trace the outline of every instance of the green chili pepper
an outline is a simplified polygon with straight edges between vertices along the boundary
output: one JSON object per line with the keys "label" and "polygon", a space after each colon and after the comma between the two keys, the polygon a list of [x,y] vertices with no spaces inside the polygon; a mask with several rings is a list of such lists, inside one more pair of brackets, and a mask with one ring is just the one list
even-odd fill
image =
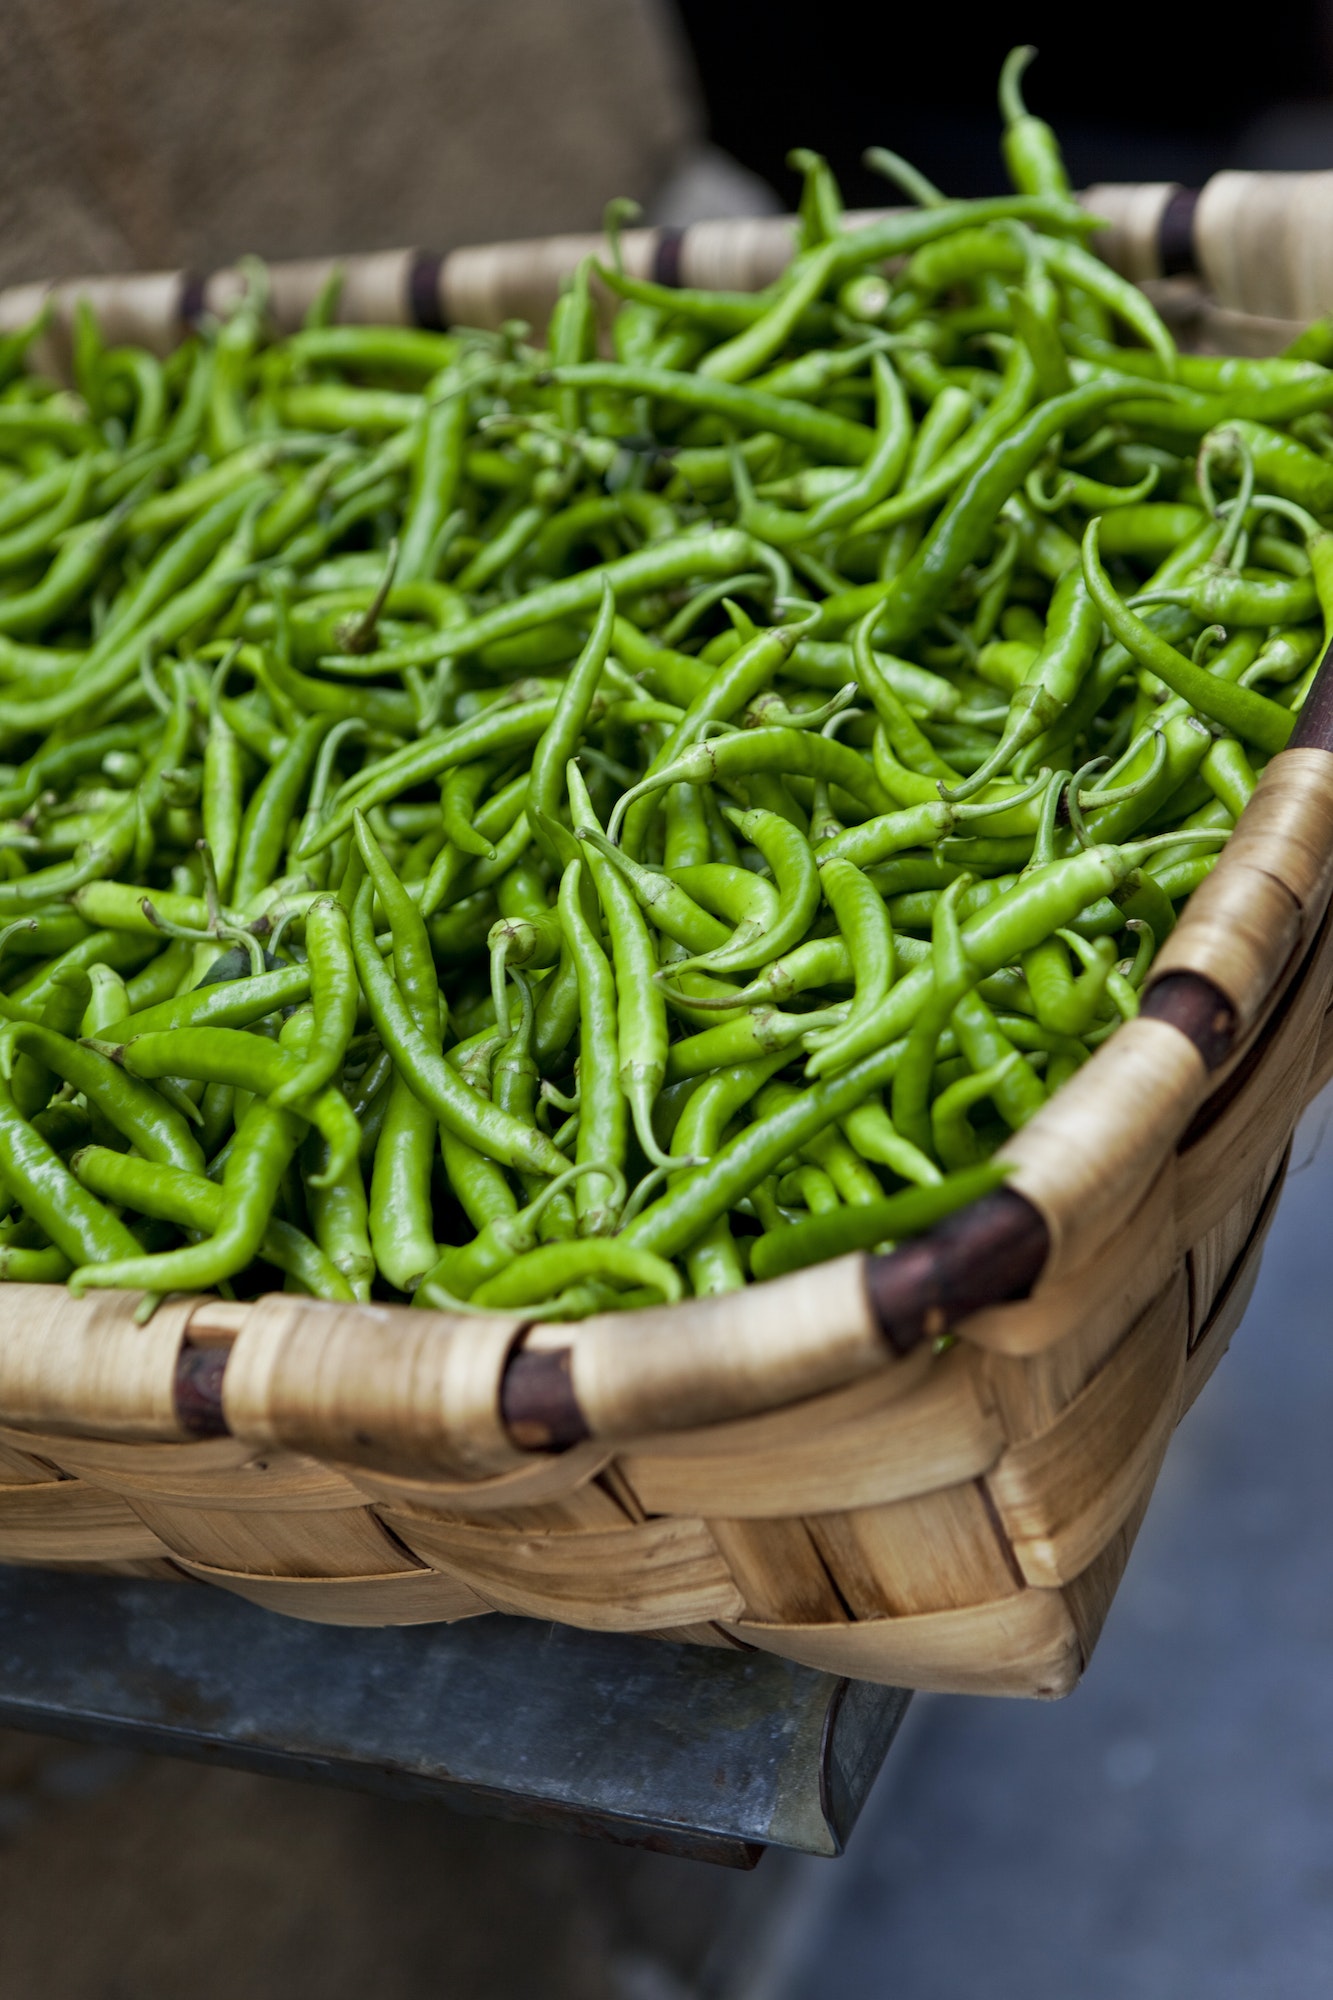
{"label": "green chili pepper", "polygon": [[1068,196],[1070,184],[1057,141],[1049,125],[1026,110],[1021,93],[1021,77],[1037,51],[1028,45],[1014,48],[1005,60],[1000,81],[1000,108],[1006,124],[1002,144],[1005,163],[1015,189],[1023,193]]}
{"label": "green chili pepper", "polygon": [[960,572],[987,544],[1000,508],[1054,437],[1072,424],[1109,406],[1125,395],[1124,383],[1100,381],[1085,384],[1040,406],[995,449],[943,511],[930,534],[899,575],[884,584],[867,585],[826,600],[821,609],[821,630],[836,630],[880,603],[877,636],[890,648],[917,633],[944,609]]}
{"label": "green chili pepper", "polygon": [[601,832],[578,767],[569,765],[568,786],[575,827],[604,914],[612,952],[617,1009],[616,1033],[620,1084],[641,1149],[654,1167],[669,1168],[681,1164],[660,1148],[652,1129],[653,1106],[665,1080],[668,1038],[665,1004],[657,980],[659,961],[648,926],[628,880],[610,864],[590,836]]}
{"label": "green chili pepper", "polygon": [[242,1271],[261,1250],[283,1174],[295,1151],[301,1128],[295,1116],[256,1100],[240,1125],[223,1173],[218,1230],[198,1244],[153,1255],[123,1252],[107,1261],[85,1262],[70,1275],[70,1289],[77,1294],[94,1287],[143,1288],[157,1292],[208,1289]]}
{"label": "green chili pepper", "polygon": [[[217,1238],[224,1225],[227,1199],[224,1190],[206,1177],[175,1166],[154,1163],[93,1146],[74,1154],[70,1165],[80,1184],[103,1200]],[[275,1267],[291,1274],[311,1296],[334,1300],[349,1300],[355,1295],[347,1279],[315,1243],[280,1218],[273,1217],[261,1237],[258,1254]]]}
{"label": "green chili pepper", "polygon": [[556,1174],[570,1163],[542,1134],[474,1095],[453,1072],[412,1018],[411,1012],[382,961],[375,942],[371,911],[373,883],[364,883],[352,912],[352,942],[361,984],[381,1041],[413,1092],[451,1132],[487,1156],[522,1171]]}
{"label": "green chili pepper", "polygon": [[[423,1279],[418,1293],[422,1303],[428,1301],[432,1286],[441,1286],[453,1299],[468,1300],[482,1284],[504,1272],[514,1260],[537,1248],[537,1225],[550,1205],[576,1179],[602,1170],[591,1162],[572,1167],[548,1183],[527,1207],[514,1213],[497,1216],[484,1223],[470,1244],[447,1250]],[[622,1180],[616,1207],[623,1203],[624,1192]]]}
{"label": "green chili pepper", "polygon": [[1184,658],[1166,641],[1158,637],[1120,598],[1101,563],[1098,547],[1098,518],[1090,520],[1083,541],[1083,571],[1090,592],[1113,635],[1140,661],[1201,714],[1220,724],[1242,739],[1272,753],[1285,746],[1293,725],[1292,717],[1276,704],[1248,689],[1216,679]]}
{"label": "green chili pepper", "polygon": [[778,545],[807,541],[845,526],[879,503],[894,489],[902,473],[911,440],[911,419],[907,399],[887,359],[876,354],[873,365],[879,410],[875,445],[858,474],[831,496],[800,514],[757,502],[753,497],[748,471],[738,453],[733,462],[733,474],[740,505],[740,522],[749,532]]}
{"label": "green chili pepper", "polygon": [[614,1230],[618,1213],[617,1184],[623,1201],[623,1168],[627,1138],[626,1101],[621,1089],[616,992],[613,974],[580,902],[583,863],[573,858],[561,873],[559,911],[567,949],[577,971],[580,1009],[580,1117],[576,1163],[600,1167],[602,1172],[585,1175],[577,1185],[575,1200],[582,1235],[608,1235]]}
{"label": "green chili pepper", "polygon": [[650,1252],[627,1244],[623,1238],[600,1237],[593,1241],[545,1244],[515,1258],[505,1268],[478,1286],[471,1297],[477,1307],[500,1308],[532,1307],[586,1278],[617,1280],[648,1289],[666,1304],[682,1297],[683,1283],[671,1264]]}
{"label": "green chili pepper", "polygon": [[[545,378],[556,387],[617,390],[629,395],[660,399],[727,418],[752,431],[766,431],[789,440],[832,462],[859,465],[873,450],[874,433],[866,426],[817,409],[806,403],[720,379],[662,368],[597,361],[550,369]],[[741,561],[727,566],[740,569]]]}
{"label": "green chili pepper", "polygon": [[1003,1184],[1006,1170],[1000,1165],[970,1166],[929,1187],[912,1187],[863,1206],[847,1207],[760,1237],[751,1252],[751,1270],[756,1280],[765,1280],[836,1256],[887,1245],[921,1233],[957,1210]]}
{"label": "green chili pepper", "polygon": [[[132,1075],[149,1081],[182,1076],[206,1083],[232,1084],[265,1099],[298,1072],[298,1059],[262,1036],[228,1028],[212,1027],[139,1032],[108,1047],[98,1044],[98,1053],[108,1053]],[[325,1138],[330,1148],[329,1175],[335,1179],[355,1157],[361,1136],[344,1095],[330,1085],[291,1106],[298,1118],[310,1120]],[[130,1023],[120,1023],[116,1033],[121,1034]]]}
{"label": "green chili pepper", "polygon": [[294,1077],[278,1086],[272,1101],[283,1106],[317,1093],[340,1073],[355,1026],[360,997],[347,914],[335,897],[321,896],[310,905],[305,914],[305,941],[314,1021],[311,1051]]}
{"label": "green chili pepper", "polygon": [[615,615],[615,598],[609,582],[604,579],[601,604],[594,628],[568,678],[553,715],[534,750],[527,791],[527,804],[538,845],[554,865],[558,856],[542,829],[542,816],[556,817],[566,768],[582,736],[595,690],[610,651]]}
{"label": "green chili pepper", "polygon": [[[1007,363],[1001,388],[984,415],[963,435],[947,445],[942,442],[947,430],[943,422],[928,442],[942,446],[937,453],[919,467],[912,465],[901,491],[878,504],[852,524],[854,533],[870,536],[927,511],[985,464],[1029,405],[1036,387],[1036,369],[1027,348],[1016,343]],[[960,406],[945,409],[950,427],[955,420]],[[903,562],[894,564],[892,574],[897,574],[913,551],[908,551]],[[927,419],[919,436],[925,440]],[[859,615],[854,610],[844,624]]]}

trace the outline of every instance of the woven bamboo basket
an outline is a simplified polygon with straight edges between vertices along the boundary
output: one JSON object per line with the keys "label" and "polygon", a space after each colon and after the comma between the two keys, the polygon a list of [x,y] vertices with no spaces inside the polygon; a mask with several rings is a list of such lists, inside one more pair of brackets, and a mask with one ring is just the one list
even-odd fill
{"label": "woven bamboo basket", "polygon": [[[1156,961],[1142,1008],[1002,1151],[1014,1169],[1006,1186],[890,1256],[853,1256],[733,1295],[562,1326],[271,1296],[246,1304],[177,1297],[136,1326],[137,1296],[12,1285],[0,1289],[0,1561],[200,1580],[287,1615],[348,1626],[426,1623],[499,1612],[725,1647],[758,1647],[837,1674],[928,1689],[1041,1697],[1069,1692],[1090,1657],[1175,1426],[1216,1366],[1248,1302],[1301,1108],[1333,1072],[1333,667],[1326,659],[1290,747],[1270,763],[1225,852]],[[1333,175],[1219,177],[1199,197],[1165,187],[1094,189],[1089,203],[1113,220],[1106,251],[1124,271],[1159,287],[1192,266],[1208,287],[1195,319],[1213,343],[1264,351],[1333,300],[1333,234],[1310,226],[1321,205],[1333,215]],[[406,251],[346,262],[342,317],[433,325],[542,316],[584,238],[428,256]],[[89,295],[112,335],[167,348],[202,310],[223,306],[236,278],[175,273],[0,294],[0,326],[23,323],[42,291],[54,305],[43,366],[59,366],[74,298]],[[761,285],[782,264],[790,226],[781,220],[629,234],[627,261],[674,281]],[[329,273],[310,264],[273,271],[273,316],[291,326]]]}

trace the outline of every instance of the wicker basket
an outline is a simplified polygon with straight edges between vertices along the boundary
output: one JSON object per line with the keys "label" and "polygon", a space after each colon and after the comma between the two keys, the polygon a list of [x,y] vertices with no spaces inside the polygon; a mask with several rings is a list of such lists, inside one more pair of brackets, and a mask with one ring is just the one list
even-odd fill
{"label": "wicker basket", "polygon": [[[1333,666],[1324,665],[1290,748],[1271,762],[1231,841],[1156,961],[1142,1009],[1003,1151],[1015,1168],[1007,1186],[891,1256],[847,1258],[730,1296],[557,1327],[275,1296],[247,1304],[173,1298],[139,1328],[131,1295],[8,1285],[0,1291],[0,1561],[194,1577],[289,1615],[352,1626],[444,1621],[495,1611],[716,1645],[760,1647],[835,1673],[922,1688],[1038,1696],[1067,1693],[1088,1661],[1175,1425],[1215,1366],[1248,1302],[1299,1111],[1333,1069]],[[491,319],[512,312],[525,283],[531,313],[582,243],[567,241],[527,260],[506,250],[352,260],[342,301],[346,316],[437,321],[460,295],[459,258],[489,272]],[[713,282],[764,281],[783,242],[768,223],[737,226],[730,263],[722,224],[695,241],[641,231],[628,241],[639,266]],[[175,276],[98,283],[97,297],[116,334],[166,342],[226,285]],[[1151,278],[1171,191],[1101,190],[1097,202],[1117,216],[1116,261]],[[288,319],[325,275],[307,266],[276,273],[275,298]],[[0,325],[31,311],[32,293],[0,297]]]}

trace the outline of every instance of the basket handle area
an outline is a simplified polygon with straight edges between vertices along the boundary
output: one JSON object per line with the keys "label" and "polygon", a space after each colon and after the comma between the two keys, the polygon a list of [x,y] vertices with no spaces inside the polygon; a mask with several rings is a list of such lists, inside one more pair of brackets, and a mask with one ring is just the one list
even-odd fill
{"label": "basket handle area", "polygon": [[1109,223],[1095,244],[1102,256],[1131,280],[1142,285],[1178,276],[1196,276],[1217,304],[1232,312],[1301,326],[1333,309],[1333,171],[1294,173],[1228,171],[1214,175],[1200,191],[1173,182],[1095,185],[1080,197],[1086,207]]}
{"label": "basket handle area", "polygon": [[[1093,243],[1107,261],[1138,284],[1185,275],[1196,277],[1222,308],[1284,324],[1304,323],[1333,309],[1333,173],[1227,173],[1215,175],[1200,192],[1173,182],[1100,184],[1082,193],[1082,204],[1108,224]],[[543,326],[564,282],[585,256],[608,254],[604,235],[588,233],[460,247],[446,253],[415,248],[269,264],[268,316],[276,334],[294,333],[335,274],[342,280],[335,313],[341,324],[400,324],[438,330],[453,324],[494,329],[514,318]],[[49,314],[47,334],[30,350],[29,366],[69,379],[74,308],[81,298],[92,307],[107,341],[139,343],[165,355],[206,316],[224,316],[246,289],[243,271],[229,267],[205,276],[185,271],[91,276],[19,285],[0,291],[0,333],[24,328],[43,309]],[[772,281],[790,259],[796,217],[765,216],[626,230],[619,239],[626,272],[665,284],[756,291]],[[861,226],[892,210],[849,211],[844,226]]]}
{"label": "basket handle area", "polygon": [[[415,248],[268,264],[267,317],[275,335],[293,334],[333,279],[339,280],[335,319],[341,324],[398,325],[438,331],[454,324],[493,330],[516,318],[543,327],[565,281],[585,257],[609,254],[605,235],[590,233],[460,247],[446,254]],[[74,311],[81,299],[91,307],[107,342],[139,344],[165,356],[205,318],[225,316],[244,294],[247,280],[242,270],[230,267],[205,276],[185,271],[91,276],[24,284],[0,290],[0,333],[18,331],[46,312],[47,330],[28,352],[28,367],[71,380]],[[624,267],[630,275],[670,284],[757,291],[772,281],[791,259],[795,216],[768,216],[623,231],[619,241]],[[848,225],[871,221],[887,210],[849,213]],[[614,301],[603,291],[601,303],[608,311]]]}

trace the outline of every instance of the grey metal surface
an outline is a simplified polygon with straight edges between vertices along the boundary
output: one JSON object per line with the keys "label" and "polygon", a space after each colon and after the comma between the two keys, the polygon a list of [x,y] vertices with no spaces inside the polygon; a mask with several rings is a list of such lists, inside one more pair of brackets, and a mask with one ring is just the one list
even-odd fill
{"label": "grey metal surface", "polygon": [[406,1797],[433,1797],[455,1808],[593,1834],[745,1867],[769,1844],[824,1856],[841,1852],[908,1703],[902,1691],[858,1686],[774,1658],[497,1618],[440,1626],[351,1631],[285,1620],[214,1590],[0,1567],[0,1726],[114,1743]]}

